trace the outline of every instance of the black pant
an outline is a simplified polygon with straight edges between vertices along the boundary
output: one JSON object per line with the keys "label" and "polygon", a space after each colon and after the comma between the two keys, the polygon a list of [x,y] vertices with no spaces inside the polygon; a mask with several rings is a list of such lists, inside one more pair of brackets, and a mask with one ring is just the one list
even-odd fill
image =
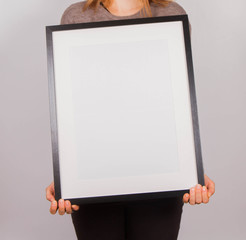
{"label": "black pant", "polygon": [[80,206],[80,211],[72,213],[72,218],[76,233],[79,240],[165,240],[176,240],[178,236],[183,205],[182,198],[170,198],[168,199],[153,201],[149,201],[121,204],[106,204],[86,205]]}

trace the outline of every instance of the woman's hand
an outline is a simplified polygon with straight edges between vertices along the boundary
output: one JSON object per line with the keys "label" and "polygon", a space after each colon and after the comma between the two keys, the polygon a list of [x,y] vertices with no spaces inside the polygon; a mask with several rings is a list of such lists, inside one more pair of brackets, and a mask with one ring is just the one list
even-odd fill
{"label": "woman's hand", "polygon": [[51,202],[50,211],[51,214],[56,214],[58,208],[58,211],[60,215],[64,215],[65,213],[70,214],[71,214],[73,210],[75,211],[79,210],[79,206],[77,205],[71,205],[71,202],[67,200],[65,201],[62,199],[61,198],[57,204],[57,201],[55,199],[55,193],[54,186],[54,182],[52,182],[46,189],[46,199]]}
{"label": "woman's hand", "polygon": [[190,205],[205,203],[205,204],[209,202],[209,198],[215,193],[215,183],[206,175],[204,175],[205,185],[203,187],[199,184],[194,187],[190,189],[190,193],[188,194],[189,193],[184,194],[183,198],[183,202],[186,203],[190,202]]}

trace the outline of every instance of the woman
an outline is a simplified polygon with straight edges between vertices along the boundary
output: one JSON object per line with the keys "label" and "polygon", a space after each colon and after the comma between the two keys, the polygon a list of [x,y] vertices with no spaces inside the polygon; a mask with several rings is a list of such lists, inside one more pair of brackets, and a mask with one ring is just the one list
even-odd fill
{"label": "woman", "polygon": [[[118,204],[107,204],[87,205],[79,206],[75,205],[71,206],[71,202],[60,199],[57,204],[54,197],[54,183],[51,183],[46,190],[46,198],[51,202],[50,213],[54,214],[58,211],[61,216],[66,213],[71,214],[78,239],[91,240],[126,240],[150,240],[169,239],[167,240],[177,239],[182,211],[183,203],[189,203],[192,205],[208,202],[210,197],[214,194],[215,188],[214,182],[205,175],[205,186],[198,185],[190,189],[190,193],[183,196],[183,199],[178,197],[155,201],[144,201],[132,203]],[[151,16],[155,17],[157,16],[180,15],[185,14],[184,9],[174,2],[162,0],[88,0],[85,2],[81,2],[71,5],[64,13],[61,20],[61,24],[69,24],[87,22],[103,21],[145,17]]]}

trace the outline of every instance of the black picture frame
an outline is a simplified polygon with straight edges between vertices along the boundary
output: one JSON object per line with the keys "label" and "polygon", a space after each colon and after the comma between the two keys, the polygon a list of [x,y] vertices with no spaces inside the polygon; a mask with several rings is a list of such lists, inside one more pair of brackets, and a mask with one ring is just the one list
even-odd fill
{"label": "black picture frame", "polygon": [[[58,100],[59,90],[57,87],[59,72],[61,68],[55,67],[60,55],[55,56],[54,52],[59,50],[55,50],[54,34],[59,33],[64,33],[68,36],[72,33],[78,30],[81,31],[87,30],[96,31],[99,29],[112,29],[112,33],[115,27],[120,28],[128,26],[132,27],[145,26],[152,26],[161,23],[169,24],[171,29],[173,23],[182,23],[182,31],[184,44],[185,58],[186,63],[188,94],[187,89],[182,90],[189,96],[191,120],[190,124],[192,128],[192,139],[193,143],[194,152],[195,166],[192,173],[196,179],[194,183],[204,185],[204,177],[200,139],[197,106],[194,77],[190,36],[188,16],[186,15],[180,15],[178,16],[158,17],[148,18],[132,19],[112,21],[96,22],[51,26],[46,27],[47,47],[48,74],[49,90],[50,114],[52,145],[53,168],[55,188],[55,194],[56,200],[61,198],[70,200],[74,204],[100,203],[103,202],[119,202],[154,199],[158,199],[167,197],[180,196],[189,191],[189,187],[193,187],[191,186],[183,188],[177,187],[177,189],[156,191],[132,192],[120,194],[109,194],[92,196],[88,195],[85,196],[77,195],[69,197],[63,195],[63,185],[70,186],[62,177],[61,171],[67,171],[61,168],[61,139],[63,134],[59,132],[60,130],[58,126],[61,118],[57,113],[58,109],[62,109],[61,104]],[[71,160],[68,158],[63,158],[65,162]]]}

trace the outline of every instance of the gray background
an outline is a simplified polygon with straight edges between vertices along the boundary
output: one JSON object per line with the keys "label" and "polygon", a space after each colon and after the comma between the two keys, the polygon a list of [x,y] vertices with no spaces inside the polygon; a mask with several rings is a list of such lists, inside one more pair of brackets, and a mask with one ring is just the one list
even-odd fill
{"label": "gray background", "polygon": [[[49,205],[45,198],[45,187],[52,181],[52,167],[48,103],[48,93],[46,67],[45,25],[51,25],[58,24],[62,13],[73,1],[63,0],[46,1],[42,0],[1,1],[0,28],[0,155],[1,162],[0,173],[1,194],[0,213],[0,239],[62,239],[76,239],[69,216],[51,216],[48,211]],[[179,239],[246,239],[246,234],[244,216],[246,212],[244,182],[246,147],[246,115],[244,106],[246,101],[246,46],[246,17],[245,13],[246,5],[245,0],[232,1],[228,0],[201,1],[195,0],[180,0],[179,2],[189,14],[192,27],[192,42],[197,92],[202,145],[204,162],[206,172],[216,183],[216,194],[208,205],[192,206],[185,206]]]}

